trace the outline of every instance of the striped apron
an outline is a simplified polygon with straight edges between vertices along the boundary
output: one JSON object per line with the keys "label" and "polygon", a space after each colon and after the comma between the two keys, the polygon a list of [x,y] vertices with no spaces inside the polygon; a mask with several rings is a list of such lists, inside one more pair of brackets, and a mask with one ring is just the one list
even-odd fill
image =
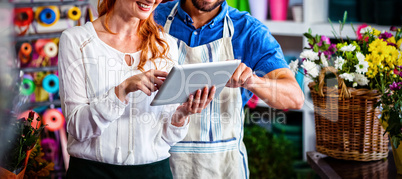
{"label": "striped apron", "polygon": [[[244,145],[242,141],[243,137],[243,130],[244,116],[242,106],[242,98],[240,88],[229,88],[225,87],[219,95],[199,114],[195,114],[190,117],[190,121],[189,131],[185,139],[171,148],[170,164],[174,178],[229,178],[233,179],[240,178],[248,178],[247,153]],[[221,61],[234,58],[232,43],[232,36],[234,32],[233,22],[227,13],[224,20],[223,38],[219,39],[207,44],[195,47],[190,47],[184,42],[178,39],[179,55],[178,64],[207,63]],[[178,2],[168,17],[164,28],[165,32],[169,33],[172,22],[177,12]]]}

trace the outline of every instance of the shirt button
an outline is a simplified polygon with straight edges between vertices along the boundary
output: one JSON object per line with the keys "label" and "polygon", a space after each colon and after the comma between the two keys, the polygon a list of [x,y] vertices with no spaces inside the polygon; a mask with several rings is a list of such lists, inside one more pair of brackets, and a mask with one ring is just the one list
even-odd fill
{"label": "shirt button", "polygon": [[198,35],[198,31],[197,33],[195,30],[194,35]]}

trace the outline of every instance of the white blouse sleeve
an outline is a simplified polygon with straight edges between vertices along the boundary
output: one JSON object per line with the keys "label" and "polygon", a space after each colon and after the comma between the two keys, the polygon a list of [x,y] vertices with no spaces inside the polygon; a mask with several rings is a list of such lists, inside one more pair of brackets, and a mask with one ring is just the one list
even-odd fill
{"label": "white blouse sleeve", "polygon": [[59,43],[59,56],[58,65],[60,85],[60,95],[62,108],[67,122],[67,132],[77,140],[81,142],[101,135],[101,134],[111,123],[122,115],[127,105],[119,100],[115,94],[114,87],[107,91],[105,94],[95,97],[95,99],[89,100],[87,93],[86,75],[79,43],[73,43],[74,37],[65,31],[61,35]]}
{"label": "white blouse sleeve", "polygon": [[[185,124],[181,127],[177,127],[171,124],[172,117],[174,113],[179,105],[178,104],[175,104],[171,105],[165,105],[164,107],[163,114],[168,115],[164,117],[163,118],[163,127],[162,138],[168,145],[172,146],[176,144],[178,142],[184,139],[187,134],[189,126],[189,117],[186,119]],[[177,45],[176,40],[171,37],[170,35],[166,34],[165,35],[165,36],[170,48],[169,55],[170,59],[176,64],[174,65],[178,65],[178,49]]]}
{"label": "white blouse sleeve", "polygon": [[183,126],[179,127],[177,127],[171,124],[172,117],[178,106],[179,105],[168,105],[164,107],[164,114],[168,114],[169,117],[168,118],[163,120],[163,127],[162,138],[169,146],[173,146],[174,145],[178,142],[184,139],[188,132],[189,124],[189,116],[186,120]]}

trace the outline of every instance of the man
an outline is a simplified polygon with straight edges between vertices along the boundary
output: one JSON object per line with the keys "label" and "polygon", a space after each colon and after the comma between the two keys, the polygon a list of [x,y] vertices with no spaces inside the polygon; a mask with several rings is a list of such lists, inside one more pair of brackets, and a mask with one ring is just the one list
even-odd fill
{"label": "man", "polygon": [[179,58],[179,63],[203,63],[228,60],[229,59],[241,59],[242,63],[236,70],[224,89],[201,114],[189,117],[191,121],[188,134],[184,140],[172,147],[170,151],[171,155],[170,162],[172,171],[175,178],[248,178],[247,155],[243,141],[243,131],[244,115],[242,109],[253,93],[273,108],[284,109],[300,109],[304,101],[303,93],[284,59],[282,51],[279,44],[272,36],[266,26],[245,12],[241,12],[227,5],[226,0],[182,0],[163,3],[156,9],[155,16],[156,21],[163,26],[166,32],[177,38],[180,53]]}

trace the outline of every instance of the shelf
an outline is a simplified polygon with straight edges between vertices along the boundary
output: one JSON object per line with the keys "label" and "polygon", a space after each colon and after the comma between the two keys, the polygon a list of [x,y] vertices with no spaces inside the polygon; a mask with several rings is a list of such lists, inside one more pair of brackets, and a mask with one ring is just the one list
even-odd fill
{"label": "shelf", "polygon": [[[321,24],[313,24],[311,27],[313,34],[318,34],[327,36],[331,38],[335,38],[334,37],[332,33],[332,28],[330,24],[328,23],[323,23]],[[350,23],[346,23],[344,26],[344,28],[341,35],[343,39],[344,38],[348,37],[352,39],[353,39],[357,37]],[[384,31],[385,30],[389,32],[391,26],[382,26],[374,24],[366,24],[380,31]],[[339,35],[339,23],[334,23],[334,28],[337,32]],[[353,23],[353,27],[354,27],[356,31],[358,27],[364,23]]]}
{"label": "shelf", "polygon": [[[268,20],[263,22],[270,30],[273,35],[294,36],[298,36],[302,37],[303,33],[307,32],[310,27],[313,34],[324,35],[331,38],[334,38],[332,27],[329,23],[316,23],[310,24],[298,22],[290,21],[272,21]],[[350,23],[346,23],[342,32],[341,37],[346,39],[347,36],[352,39],[356,38],[355,33]],[[385,31],[383,30],[389,31],[391,26],[382,26],[374,24],[366,24],[380,31]],[[339,35],[339,23],[333,23],[333,26]],[[362,23],[353,24],[355,31]]]}
{"label": "shelf", "polygon": [[61,101],[59,100],[55,100],[51,101],[37,102],[32,102],[23,104],[20,108],[22,111],[29,109],[33,107],[46,106],[54,105],[57,106],[61,106]]}
{"label": "shelf", "polygon": [[29,3],[31,2],[17,3],[12,3],[16,8],[27,7],[31,7],[48,6],[53,6],[70,5],[74,5],[78,6],[87,5],[89,4],[89,1],[85,0],[87,1],[58,1],[50,2],[52,1],[42,2],[37,2]]}
{"label": "shelf", "polygon": [[269,29],[273,35],[295,36],[302,36],[302,34],[308,30],[308,28],[305,24],[301,22],[287,21],[272,21],[268,20],[263,22]]}
{"label": "shelf", "polygon": [[35,34],[23,36],[19,36],[15,37],[15,41],[19,42],[30,41],[40,39],[44,39],[59,38],[61,36],[61,32],[56,32],[52,33],[40,34]]}
{"label": "shelf", "polygon": [[26,73],[34,72],[43,71],[56,71],[58,70],[58,66],[50,66],[48,67],[36,67],[38,68],[33,67],[25,68],[21,68],[20,70]]}

